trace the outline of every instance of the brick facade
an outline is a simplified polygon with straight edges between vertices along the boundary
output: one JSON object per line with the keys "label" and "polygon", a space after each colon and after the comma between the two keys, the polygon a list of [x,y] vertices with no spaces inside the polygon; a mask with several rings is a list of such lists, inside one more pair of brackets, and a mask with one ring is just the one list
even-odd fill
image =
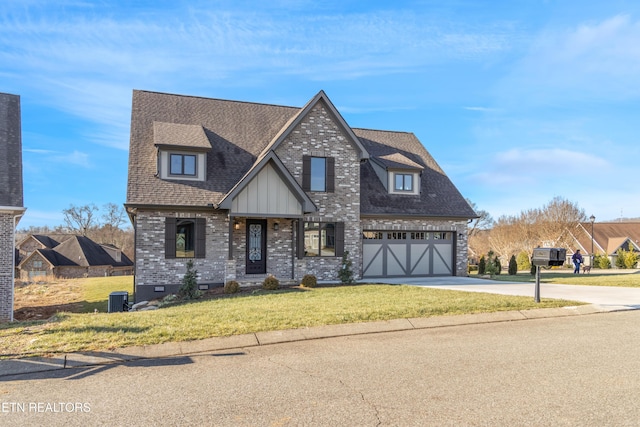
{"label": "brick facade", "polygon": [[13,258],[14,250],[14,219],[12,214],[8,213],[0,213],[0,322],[12,321],[13,301],[13,286],[14,262]]}
{"label": "brick facade", "polygon": [[[222,284],[225,280],[225,274],[228,255],[228,222],[226,215],[220,212],[186,211],[149,211],[139,210],[136,216],[135,225],[136,240],[135,267],[136,301],[146,300],[177,292],[181,281],[185,273],[188,260],[192,260],[197,271],[199,284]],[[188,218],[204,218],[206,222],[206,229],[205,258],[165,258],[165,222],[167,217]]]}
{"label": "brick facade", "polygon": [[[319,210],[315,213],[304,217],[304,221],[329,222],[345,222],[345,248],[348,252],[354,266],[361,265],[360,228],[360,161],[358,152],[338,125],[323,102],[318,102],[308,114],[278,147],[275,152],[296,180],[302,186],[302,160],[304,155],[323,157],[333,157],[335,161],[335,191],[331,193],[319,192],[308,193]],[[320,280],[337,280],[342,257],[308,257],[302,260],[295,259],[295,279],[299,280],[306,274],[313,274]]]}

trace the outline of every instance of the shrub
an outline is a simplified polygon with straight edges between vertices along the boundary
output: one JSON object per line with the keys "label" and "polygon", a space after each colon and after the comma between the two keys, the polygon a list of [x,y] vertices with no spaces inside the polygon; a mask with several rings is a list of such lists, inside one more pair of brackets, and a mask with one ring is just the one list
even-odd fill
{"label": "shrub", "polygon": [[186,265],[187,270],[182,280],[181,285],[178,292],[179,297],[186,300],[199,298],[202,296],[202,292],[197,289],[197,270],[194,269],[193,261],[189,260]]}
{"label": "shrub", "polygon": [[501,272],[501,264],[499,258],[495,256],[493,251],[489,251],[485,269],[486,273],[490,275],[499,275]]}
{"label": "shrub", "polygon": [[594,266],[601,269],[610,269],[611,267],[611,263],[610,259],[606,256],[601,254],[596,254],[594,257]]}
{"label": "shrub", "polygon": [[521,251],[517,256],[516,260],[517,262],[517,269],[523,271],[530,270],[531,266],[529,255],[526,251]]}
{"label": "shrub", "polygon": [[635,268],[638,260],[638,254],[632,251],[623,250],[621,247],[617,252],[616,263],[616,267],[624,269],[631,268]]}
{"label": "shrub", "polygon": [[493,262],[494,268],[494,274],[496,275],[500,275],[502,267],[499,259],[497,256],[494,258],[494,264]]}
{"label": "shrub", "polygon": [[484,275],[486,271],[486,261],[484,255],[480,258],[478,265],[478,275]]}
{"label": "shrub", "polygon": [[304,287],[313,288],[317,286],[317,280],[315,276],[311,274],[306,274],[302,279],[300,284]]}
{"label": "shrub", "polygon": [[279,281],[275,276],[271,275],[269,275],[263,282],[262,287],[263,289],[268,290],[277,290],[279,287]]}
{"label": "shrub", "polygon": [[512,255],[509,261],[508,270],[508,274],[511,275],[516,275],[518,270],[518,267],[515,255]]}
{"label": "shrub", "polygon": [[168,294],[170,295],[167,295],[159,302],[158,307],[162,307],[175,303],[178,299],[177,295],[173,294]]}
{"label": "shrub", "polygon": [[227,294],[231,294],[236,293],[239,291],[240,287],[239,283],[236,280],[232,280],[225,283],[224,288],[224,293]]}
{"label": "shrub", "polygon": [[348,256],[350,251],[345,251],[342,257],[341,266],[340,271],[339,269],[338,275],[340,279],[343,284],[352,284],[354,283],[352,267],[352,263]]}

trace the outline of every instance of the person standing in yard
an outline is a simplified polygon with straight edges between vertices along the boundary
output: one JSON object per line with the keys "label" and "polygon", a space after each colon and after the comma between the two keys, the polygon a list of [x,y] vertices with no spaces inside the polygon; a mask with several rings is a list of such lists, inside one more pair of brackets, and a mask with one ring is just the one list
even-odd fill
{"label": "person standing in yard", "polygon": [[573,254],[572,259],[572,261],[575,267],[574,270],[574,274],[579,274],[580,270],[580,265],[582,264],[583,260],[582,256],[579,249]]}

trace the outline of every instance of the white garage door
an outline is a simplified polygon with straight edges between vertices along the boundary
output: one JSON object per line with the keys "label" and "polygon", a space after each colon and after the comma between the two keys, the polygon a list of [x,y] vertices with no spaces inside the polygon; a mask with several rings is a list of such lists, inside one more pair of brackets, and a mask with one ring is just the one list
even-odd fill
{"label": "white garage door", "polygon": [[453,232],[365,231],[363,235],[363,278],[390,277],[405,277],[450,276],[454,274]]}

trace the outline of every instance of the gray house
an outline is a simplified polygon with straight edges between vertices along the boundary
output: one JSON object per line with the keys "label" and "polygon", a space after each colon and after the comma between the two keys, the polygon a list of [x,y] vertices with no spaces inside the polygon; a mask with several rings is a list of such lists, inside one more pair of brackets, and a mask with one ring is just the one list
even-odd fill
{"label": "gray house", "polygon": [[135,278],[136,300],[154,298],[177,290],[189,259],[194,262],[202,289],[235,279],[243,285],[260,284],[270,273],[284,283],[296,283],[306,274],[313,274],[320,280],[336,281],[344,253],[351,261],[356,279],[376,279],[392,277],[467,275],[467,221],[477,215],[413,133],[351,128],[322,90],[301,108],[140,91],[134,91],[133,100],[126,209],[135,229]]}
{"label": "gray house", "polygon": [[18,222],[25,211],[23,204],[21,128],[20,97],[15,95],[0,93],[0,322],[13,321],[15,258],[15,229]]}

